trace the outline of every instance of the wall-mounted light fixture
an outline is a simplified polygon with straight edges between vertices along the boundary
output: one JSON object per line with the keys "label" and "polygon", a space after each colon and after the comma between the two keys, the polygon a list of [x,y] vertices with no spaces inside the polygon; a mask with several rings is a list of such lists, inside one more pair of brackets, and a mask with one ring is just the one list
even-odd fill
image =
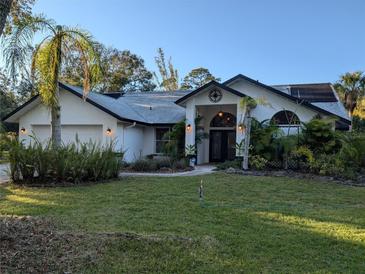
{"label": "wall-mounted light fixture", "polygon": [[112,134],[112,130],[109,128],[107,128],[106,133],[106,135],[111,135]]}
{"label": "wall-mounted light fixture", "polygon": [[218,114],[219,117],[222,117],[224,113],[221,111],[219,111]]}
{"label": "wall-mounted light fixture", "polygon": [[243,133],[245,130],[245,126],[243,124],[239,124],[238,126],[238,130]]}
{"label": "wall-mounted light fixture", "polygon": [[188,124],[186,127],[186,131],[189,132],[191,132],[192,129],[191,124]]}
{"label": "wall-mounted light fixture", "polygon": [[26,130],[23,126],[20,130],[21,135],[22,134],[26,134]]}

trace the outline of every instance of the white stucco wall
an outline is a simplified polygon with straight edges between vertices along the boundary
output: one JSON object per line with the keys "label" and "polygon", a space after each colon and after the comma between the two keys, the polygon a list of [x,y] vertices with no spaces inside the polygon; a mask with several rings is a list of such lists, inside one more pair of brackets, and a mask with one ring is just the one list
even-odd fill
{"label": "white stucco wall", "polygon": [[[208,94],[211,89],[207,89],[187,100],[186,104],[186,113],[187,123],[192,125],[192,132],[187,132],[186,139],[186,144],[194,144],[195,127],[194,126],[194,119],[197,112],[204,117],[202,124],[204,127],[204,131],[209,133],[211,129],[209,125],[211,120],[220,110],[231,113],[236,116],[237,120],[236,133],[236,143],[241,142],[246,134],[238,129],[238,124],[242,123],[245,111],[240,106],[241,97],[224,90],[222,90],[223,97],[219,102],[214,103],[209,100]],[[263,99],[269,104],[265,105],[258,105],[252,112],[252,116],[259,121],[269,120],[278,112],[284,110],[292,111],[297,115],[301,122],[308,122],[318,113],[310,108],[300,105],[284,97],[279,96],[264,88],[242,79],[230,84],[230,87],[242,93],[255,99]],[[209,139],[205,139],[202,144],[198,145],[198,163],[205,163],[209,162]],[[295,134],[299,131],[296,126],[291,128],[282,128],[284,133]]]}
{"label": "white stucco wall", "polygon": [[[220,101],[216,103],[210,102],[208,95],[211,89],[206,90],[201,92],[190,99],[186,103],[186,122],[192,126],[192,130],[190,132],[186,132],[186,144],[195,144],[195,129],[194,120],[197,112],[204,117],[202,123],[205,132],[209,133],[210,129],[210,122],[215,115],[220,111],[228,112],[236,116],[238,124],[243,118],[244,112],[239,106],[239,104],[241,97],[226,91],[222,89],[222,97]],[[198,153],[197,162],[198,164],[205,163],[209,163],[209,139],[205,139],[202,143],[198,145]],[[234,128],[230,128],[236,130],[236,142],[239,143],[244,137],[244,133],[238,130],[238,126]]]}
{"label": "white stucco wall", "polygon": [[261,121],[272,118],[274,114],[280,111],[284,110],[288,110],[294,112],[299,118],[303,122],[308,122],[318,113],[304,106],[299,105],[292,101],[288,99],[275,94],[268,90],[262,87],[253,84],[247,81],[239,79],[241,80],[231,83],[230,87],[239,91],[255,99],[263,98],[270,104],[269,106],[263,105],[258,105],[252,112],[252,116],[258,120]]}
{"label": "white stucco wall", "polygon": [[[116,133],[117,125],[117,119],[67,91],[61,90],[60,95],[62,135],[62,140],[66,143],[74,141],[77,133],[81,141],[97,140],[104,144],[115,138],[117,142],[119,137]],[[19,122],[19,129],[24,128],[26,131],[25,135],[19,131],[20,140],[24,140],[27,144],[31,140],[30,136],[33,130],[40,140],[44,141],[50,138],[50,112],[46,106],[39,104],[20,117]],[[111,134],[107,136],[106,131],[109,127],[111,130]]]}

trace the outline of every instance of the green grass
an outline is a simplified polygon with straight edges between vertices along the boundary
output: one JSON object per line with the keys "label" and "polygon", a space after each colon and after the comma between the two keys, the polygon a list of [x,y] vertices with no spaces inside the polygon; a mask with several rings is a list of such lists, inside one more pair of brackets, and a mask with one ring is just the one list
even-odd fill
{"label": "green grass", "polygon": [[[285,178],[245,177],[236,175],[216,174],[203,177],[150,178],[130,178],[115,182],[97,185],[61,188],[34,188],[0,187],[0,215],[18,215],[51,216],[60,222],[64,229],[93,233],[97,236],[99,232],[127,232],[138,233],[140,237],[128,239],[116,237],[108,246],[97,265],[86,272],[121,272],[138,273],[146,271],[172,273],[229,273],[238,272],[283,273],[314,272],[318,273],[339,272],[362,273],[365,268],[365,188],[344,186],[335,184]],[[198,197],[200,178],[204,179],[205,203],[200,205]]]}

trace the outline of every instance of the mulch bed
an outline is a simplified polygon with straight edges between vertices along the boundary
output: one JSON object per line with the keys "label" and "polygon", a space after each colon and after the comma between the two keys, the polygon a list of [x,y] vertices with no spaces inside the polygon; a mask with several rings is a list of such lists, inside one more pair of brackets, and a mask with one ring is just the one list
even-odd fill
{"label": "mulch bed", "polygon": [[322,176],[314,174],[298,172],[290,170],[265,170],[261,171],[255,170],[249,170],[245,171],[238,169],[230,168],[224,171],[230,174],[239,174],[249,176],[260,176],[283,177],[287,177],[301,179],[307,179],[319,181],[324,182],[332,182],[344,185],[363,187],[365,187],[365,175],[359,176],[357,180],[353,180],[333,177],[329,176]]}

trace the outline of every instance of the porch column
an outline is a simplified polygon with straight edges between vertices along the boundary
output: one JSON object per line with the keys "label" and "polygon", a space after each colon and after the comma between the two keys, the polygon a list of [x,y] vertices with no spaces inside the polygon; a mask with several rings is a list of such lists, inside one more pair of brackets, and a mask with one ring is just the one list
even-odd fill
{"label": "porch column", "polygon": [[240,144],[241,142],[241,149],[238,149],[236,146],[236,156],[243,156],[243,141],[245,137],[245,131],[243,126],[244,120],[245,109],[243,109],[240,107],[240,103],[238,100],[237,107],[237,116],[236,133],[236,144]]}
{"label": "porch column", "polygon": [[194,102],[195,100],[193,99],[188,102],[186,106],[186,126],[185,131],[186,129],[185,140],[185,147],[193,145],[194,147],[195,145],[195,136],[196,132],[195,123],[196,111],[196,107]]}

